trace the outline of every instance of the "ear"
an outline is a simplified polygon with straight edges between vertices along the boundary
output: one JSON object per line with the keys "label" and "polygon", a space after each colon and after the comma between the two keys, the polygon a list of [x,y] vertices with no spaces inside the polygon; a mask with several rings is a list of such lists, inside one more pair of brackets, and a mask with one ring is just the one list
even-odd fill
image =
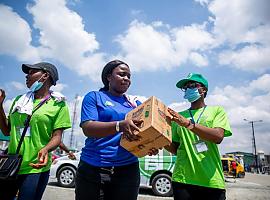
{"label": "ear", "polygon": [[42,80],[45,82],[50,79],[50,77],[49,73],[45,72],[42,76]]}
{"label": "ear", "polygon": [[207,88],[206,87],[202,87],[201,90],[201,95],[203,95],[207,92]]}
{"label": "ear", "polygon": [[112,74],[108,74],[107,78],[108,82],[110,82],[112,78]]}

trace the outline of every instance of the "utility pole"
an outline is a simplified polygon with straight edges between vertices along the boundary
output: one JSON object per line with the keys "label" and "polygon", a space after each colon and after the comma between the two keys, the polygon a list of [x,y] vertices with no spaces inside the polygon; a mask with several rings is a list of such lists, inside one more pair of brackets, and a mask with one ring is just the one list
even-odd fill
{"label": "utility pole", "polygon": [[255,121],[244,119],[244,121],[248,121],[246,122],[251,123],[252,131],[252,145],[254,149],[255,163],[255,168],[257,173],[259,173],[258,166],[258,159],[256,147],[255,133],[254,128],[254,123],[259,122],[263,122],[263,120],[257,120]]}
{"label": "utility pole", "polygon": [[77,95],[76,93],[75,98],[73,113],[72,125],[71,129],[70,142],[69,147],[72,148],[74,147],[74,129],[76,121],[77,115],[76,109],[78,101],[78,93]]}

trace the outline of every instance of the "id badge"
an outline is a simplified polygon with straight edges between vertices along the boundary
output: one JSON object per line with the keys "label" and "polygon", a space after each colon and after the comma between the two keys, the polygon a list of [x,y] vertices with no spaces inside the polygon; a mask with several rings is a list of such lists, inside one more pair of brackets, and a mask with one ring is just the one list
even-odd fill
{"label": "id badge", "polygon": [[205,142],[201,141],[200,141],[196,143],[195,142],[194,147],[197,153],[201,153],[207,151],[208,149],[208,148]]}
{"label": "id badge", "polygon": [[[30,127],[28,127],[26,132],[25,137],[30,137]],[[22,137],[22,135],[24,128],[25,127],[21,128],[20,129],[20,134]]]}

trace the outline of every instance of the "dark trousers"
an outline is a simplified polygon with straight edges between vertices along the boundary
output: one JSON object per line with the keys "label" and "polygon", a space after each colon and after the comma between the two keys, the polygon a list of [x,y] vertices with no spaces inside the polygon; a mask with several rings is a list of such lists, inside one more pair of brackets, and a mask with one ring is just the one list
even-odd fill
{"label": "dark trousers", "polygon": [[174,200],[201,200],[205,199],[210,200],[225,200],[226,198],[226,193],[225,189],[210,188],[206,187],[199,186],[187,184],[184,184],[176,182],[172,182],[173,190]]}
{"label": "dark trousers", "polygon": [[0,180],[0,200],[14,200],[15,197],[19,189],[19,195],[17,199],[20,200],[41,200],[43,194],[47,185],[49,177],[49,171],[45,172],[32,174],[27,174],[19,175],[17,180],[8,181]]}
{"label": "dark trousers", "polygon": [[101,168],[89,165],[89,164],[81,160],[79,164],[78,169],[76,175],[75,186],[75,190],[76,200],[112,200],[136,200],[138,195],[140,180],[139,163],[135,163],[128,165],[118,167],[110,168]]}

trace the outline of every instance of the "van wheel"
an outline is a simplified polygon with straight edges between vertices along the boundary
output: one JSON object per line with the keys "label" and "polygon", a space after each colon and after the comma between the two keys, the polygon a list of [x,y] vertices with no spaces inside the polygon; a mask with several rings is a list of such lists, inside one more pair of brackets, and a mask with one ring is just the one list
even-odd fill
{"label": "van wheel", "polygon": [[60,186],[69,188],[74,187],[75,183],[75,169],[73,167],[69,166],[65,166],[61,168],[58,173],[57,176],[58,183]]}
{"label": "van wheel", "polygon": [[155,195],[161,196],[165,197],[172,196],[173,193],[172,188],[171,177],[169,175],[165,174],[158,174],[153,178],[152,185],[152,189]]}

